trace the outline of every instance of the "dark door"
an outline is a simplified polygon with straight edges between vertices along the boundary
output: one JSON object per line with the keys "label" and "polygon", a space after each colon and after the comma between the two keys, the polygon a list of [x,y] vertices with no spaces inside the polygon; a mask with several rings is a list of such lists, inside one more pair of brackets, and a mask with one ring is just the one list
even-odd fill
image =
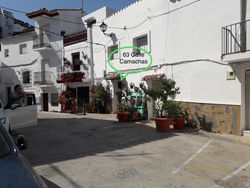
{"label": "dark door", "polygon": [[79,71],[80,69],[80,54],[78,51],[77,53],[73,53],[72,56],[73,67],[73,71]]}
{"label": "dark door", "polygon": [[44,93],[42,94],[43,102],[43,111],[49,111],[48,100],[48,93]]}
{"label": "dark door", "polygon": [[84,111],[83,110],[84,105],[89,103],[89,87],[78,87],[77,90],[77,95],[78,107],[78,111],[80,112]]}

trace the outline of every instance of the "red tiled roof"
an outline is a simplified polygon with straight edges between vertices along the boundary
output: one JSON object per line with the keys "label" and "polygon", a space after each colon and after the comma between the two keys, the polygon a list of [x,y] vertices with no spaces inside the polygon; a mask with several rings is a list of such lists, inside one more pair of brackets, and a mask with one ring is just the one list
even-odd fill
{"label": "red tiled roof", "polygon": [[59,14],[57,10],[58,9],[50,10],[50,11],[45,8],[32,12],[28,13],[27,12],[26,16],[31,19],[37,17],[45,15],[49,17],[51,17],[58,16]]}
{"label": "red tiled roof", "polygon": [[150,80],[162,79],[165,78],[165,74],[163,73],[164,74],[159,74],[147,75],[143,77],[144,82],[145,81]]}

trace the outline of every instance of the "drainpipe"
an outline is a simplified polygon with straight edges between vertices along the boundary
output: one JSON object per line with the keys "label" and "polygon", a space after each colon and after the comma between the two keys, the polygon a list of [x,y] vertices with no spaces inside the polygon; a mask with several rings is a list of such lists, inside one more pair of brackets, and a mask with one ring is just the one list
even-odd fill
{"label": "drainpipe", "polygon": [[84,21],[87,23],[87,33],[90,50],[90,57],[89,61],[90,65],[90,77],[91,81],[90,83],[90,87],[91,89],[94,85],[94,68],[93,53],[93,40],[92,29],[92,25],[96,23],[96,21],[94,17],[92,17]]}

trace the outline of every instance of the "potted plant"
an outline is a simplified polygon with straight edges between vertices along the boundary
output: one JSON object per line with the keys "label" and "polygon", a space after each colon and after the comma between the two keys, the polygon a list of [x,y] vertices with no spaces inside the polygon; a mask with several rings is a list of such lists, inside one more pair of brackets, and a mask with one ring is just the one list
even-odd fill
{"label": "potted plant", "polygon": [[130,99],[130,103],[131,105],[135,104],[135,100],[134,99]]}
{"label": "potted plant", "polygon": [[184,111],[183,110],[180,105],[178,105],[177,112],[177,118],[175,120],[174,128],[177,129],[183,129],[185,125],[185,120],[186,120]]}
{"label": "potted plant", "polygon": [[149,96],[154,102],[153,109],[155,116],[156,129],[161,132],[166,132],[170,131],[170,125],[174,125],[174,119],[176,114],[173,109],[174,108],[172,102],[176,95],[179,94],[179,90],[180,89],[175,86],[176,85],[175,81],[174,81],[170,79],[165,79],[167,80],[161,80],[161,84],[160,87],[150,89],[146,89],[143,85],[142,89],[144,90],[145,94]]}
{"label": "potted plant", "polygon": [[64,113],[71,112],[75,113],[77,110],[76,100],[74,99],[76,99],[74,94],[70,89],[66,89],[66,91],[62,91],[62,92],[58,98],[57,100],[62,106],[62,110],[60,111]]}
{"label": "potted plant", "polygon": [[129,106],[127,109],[129,113],[128,116],[128,120],[130,121],[134,121],[138,120],[138,112],[137,108],[133,106]]}
{"label": "potted plant", "polygon": [[96,106],[98,113],[108,113],[108,108],[112,101],[110,88],[109,85],[105,86],[104,86],[101,84],[97,84],[94,88],[94,92],[92,92],[91,99],[92,102],[94,106]]}
{"label": "potted plant", "polygon": [[142,105],[142,100],[140,98],[138,101],[137,99],[137,104],[138,106]]}
{"label": "potted plant", "polygon": [[118,104],[117,108],[118,107],[117,117],[119,122],[126,122],[128,119],[129,111],[128,113],[129,104],[128,106],[129,97],[131,94],[130,90],[124,87],[124,86],[120,89],[117,89],[116,92],[115,92],[118,99],[119,104]]}

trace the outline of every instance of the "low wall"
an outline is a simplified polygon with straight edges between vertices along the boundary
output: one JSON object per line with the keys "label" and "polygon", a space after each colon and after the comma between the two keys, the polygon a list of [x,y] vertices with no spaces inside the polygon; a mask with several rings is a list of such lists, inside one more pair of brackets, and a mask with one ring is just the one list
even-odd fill
{"label": "low wall", "polygon": [[237,135],[241,135],[240,126],[240,105],[234,105],[212,104],[194,103],[186,102],[180,102],[187,116],[187,126],[195,126],[197,127],[208,131],[224,133]]}

